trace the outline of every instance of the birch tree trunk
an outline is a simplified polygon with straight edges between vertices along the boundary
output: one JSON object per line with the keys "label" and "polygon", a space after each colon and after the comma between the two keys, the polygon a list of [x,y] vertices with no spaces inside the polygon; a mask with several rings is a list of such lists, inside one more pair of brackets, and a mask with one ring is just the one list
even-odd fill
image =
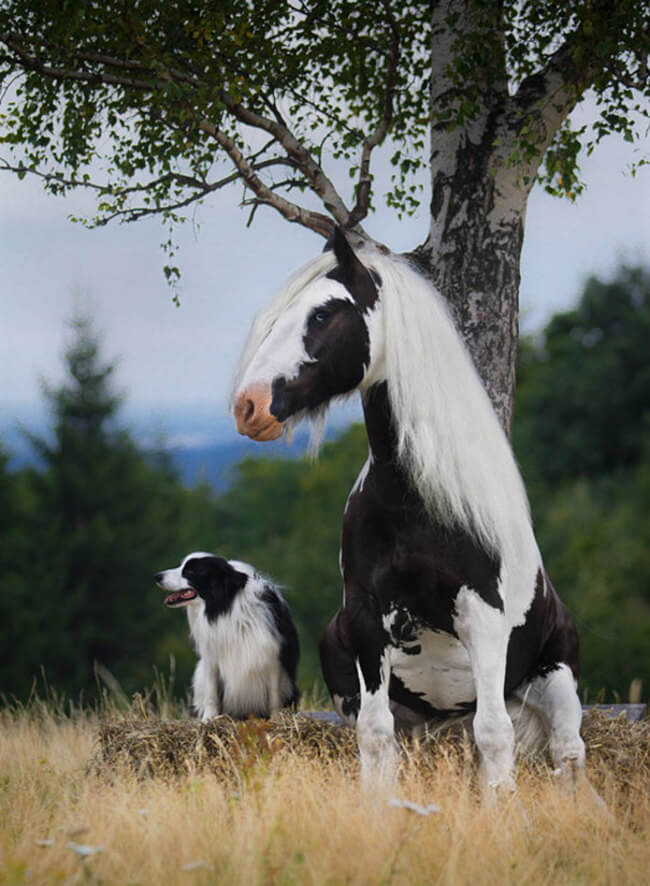
{"label": "birch tree trunk", "polygon": [[452,313],[505,430],[509,434],[512,420],[519,313],[518,304],[521,253],[528,191],[517,184],[514,172],[491,176],[489,169],[495,158],[490,146],[494,136],[490,115],[486,115],[483,128],[476,141],[463,133],[438,160],[433,177],[433,196],[431,208],[431,229],[427,240],[413,255],[421,270],[448,300]]}
{"label": "birch tree trunk", "polygon": [[[448,301],[454,317],[507,435],[512,426],[519,316],[520,263],[527,202],[541,159],[555,132],[576,102],[564,91],[564,59],[558,56],[543,74],[511,97],[508,92],[504,49],[497,47],[496,69],[502,72],[476,102],[471,119],[466,126],[448,127],[446,110],[453,105],[456,89],[450,70],[457,31],[471,36],[476,23],[469,17],[467,4],[454,0],[433,4],[431,100],[431,183],[432,189],[430,230],[426,241],[410,255]],[[513,163],[524,124],[527,128],[526,138],[535,142],[536,152]],[[454,34],[448,26],[449,16],[454,16]]]}

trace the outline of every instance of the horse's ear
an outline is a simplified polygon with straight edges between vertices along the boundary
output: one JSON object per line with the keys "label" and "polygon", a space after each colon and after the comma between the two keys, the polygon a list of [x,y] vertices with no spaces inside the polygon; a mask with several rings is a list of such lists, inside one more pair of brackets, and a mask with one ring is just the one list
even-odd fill
{"label": "horse's ear", "polygon": [[333,249],[337,260],[337,267],[326,276],[336,280],[345,286],[358,304],[365,309],[370,308],[374,305],[378,297],[377,288],[381,283],[375,272],[365,267],[353,251],[342,228],[336,225],[325,249]]}
{"label": "horse's ear", "polygon": [[359,278],[359,273],[365,274],[365,268],[355,254],[344,233],[342,228],[336,225],[332,237],[332,244],[339,268],[342,281],[346,284],[351,284],[354,280]]}

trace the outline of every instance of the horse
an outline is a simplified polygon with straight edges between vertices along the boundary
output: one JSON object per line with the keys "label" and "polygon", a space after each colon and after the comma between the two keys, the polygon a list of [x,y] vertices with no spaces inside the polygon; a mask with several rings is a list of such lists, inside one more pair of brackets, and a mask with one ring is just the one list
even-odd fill
{"label": "horse", "polygon": [[573,784],[584,771],[585,749],[580,733],[582,710],[577,691],[579,641],[575,623],[546,574],[532,527],[526,492],[509,443],[441,294],[405,259],[371,244],[352,245],[339,227],[323,253],[302,267],[254,322],[237,371],[231,402],[238,431],[259,442],[276,439],[306,416],[319,419],[332,401],[360,391],[370,453],[345,504],[339,563],[344,587],[342,606],[325,629],[320,645],[322,671],[335,707],[346,723],[356,726],[363,784],[370,785],[393,779],[398,763],[396,733],[418,731],[463,715],[471,718],[483,785],[490,796],[514,790],[515,725],[531,747],[543,740],[559,775]]}

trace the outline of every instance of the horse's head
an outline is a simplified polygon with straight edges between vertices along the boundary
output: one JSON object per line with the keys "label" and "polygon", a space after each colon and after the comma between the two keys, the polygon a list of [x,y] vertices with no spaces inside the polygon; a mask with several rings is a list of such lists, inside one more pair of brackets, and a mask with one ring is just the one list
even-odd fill
{"label": "horse's head", "polygon": [[301,413],[313,413],[333,398],[354,391],[368,376],[379,333],[375,308],[378,298],[378,278],[358,259],[341,230],[336,228],[332,243],[336,264],[330,271],[314,278],[297,293],[275,317],[252,354],[248,354],[241,378],[234,395],[234,412],[239,432],[259,441],[273,440],[280,436],[286,420]]}

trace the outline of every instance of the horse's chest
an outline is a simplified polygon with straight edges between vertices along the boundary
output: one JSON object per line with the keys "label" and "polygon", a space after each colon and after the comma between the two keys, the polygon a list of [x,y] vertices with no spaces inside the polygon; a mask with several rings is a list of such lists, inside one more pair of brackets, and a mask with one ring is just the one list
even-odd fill
{"label": "horse's chest", "polygon": [[432,629],[425,626],[413,627],[405,638],[403,624],[390,625],[394,618],[389,615],[384,619],[384,625],[388,630],[391,637],[390,656],[392,678],[400,690],[415,695],[419,700],[440,711],[453,710],[472,703],[476,698],[469,656],[465,648],[455,636],[445,631]]}

